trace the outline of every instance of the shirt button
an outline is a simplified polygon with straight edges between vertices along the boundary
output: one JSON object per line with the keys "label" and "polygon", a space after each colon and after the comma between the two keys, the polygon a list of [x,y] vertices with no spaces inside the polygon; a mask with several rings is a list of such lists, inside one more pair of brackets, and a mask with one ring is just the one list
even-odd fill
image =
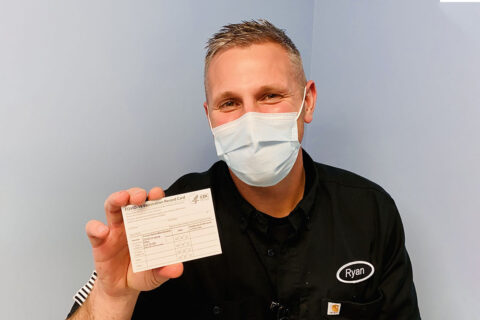
{"label": "shirt button", "polygon": [[267,252],[268,256],[273,257],[275,255],[275,251],[272,249],[268,249]]}
{"label": "shirt button", "polygon": [[212,310],[214,315],[218,315],[221,314],[222,310],[221,307],[217,306],[214,306]]}

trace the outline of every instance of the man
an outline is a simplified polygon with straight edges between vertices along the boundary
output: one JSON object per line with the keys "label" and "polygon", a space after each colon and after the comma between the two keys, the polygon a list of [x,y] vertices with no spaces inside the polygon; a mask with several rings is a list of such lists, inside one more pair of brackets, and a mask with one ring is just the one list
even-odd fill
{"label": "man", "polygon": [[[299,52],[285,33],[266,21],[260,20],[226,26],[208,42],[205,66],[206,113],[212,130],[218,155],[223,160],[216,163],[206,172],[186,175],[175,182],[165,193],[157,187],[147,192],[139,188],[113,193],[105,202],[107,225],[97,221],[90,221],[85,228],[92,245],[96,271],[92,281],[80,292],[71,314],[73,319],[217,319],[420,319],[409,258],[404,245],[404,236],[401,221],[393,200],[381,187],[352,173],[314,162],[300,147],[304,131],[304,124],[312,121],[316,98],[316,89],[313,81],[306,81]],[[223,254],[138,273],[132,271],[120,207],[130,204],[142,204],[145,200],[211,187]]]}

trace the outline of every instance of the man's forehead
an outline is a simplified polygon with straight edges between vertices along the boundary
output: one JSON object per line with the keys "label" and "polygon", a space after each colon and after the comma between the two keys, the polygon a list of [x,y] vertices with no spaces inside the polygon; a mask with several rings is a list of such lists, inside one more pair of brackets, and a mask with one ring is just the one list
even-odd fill
{"label": "man's forehead", "polygon": [[222,50],[213,57],[208,67],[205,78],[207,94],[218,91],[233,90],[237,87],[240,88],[247,86],[288,86],[294,77],[294,67],[292,62],[286,49],[275,43],[270,42],[266,43],[253,44],[249,46],[234,47]]}

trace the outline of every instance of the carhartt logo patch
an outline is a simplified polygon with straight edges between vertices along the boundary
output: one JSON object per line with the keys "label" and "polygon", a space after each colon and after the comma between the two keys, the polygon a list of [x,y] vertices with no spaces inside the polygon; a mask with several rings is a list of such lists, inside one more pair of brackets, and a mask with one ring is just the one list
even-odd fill
{"label": "carhartt logo patch", "polygon": [[341,304],[339,303],[328,302],[327,315],[338,315],[340,314]]}
{"label": "carhartt logo patch", "polygon": [[374,274],[374,267],[371,263],[364,261],[355,261],[346,264],[339,268],[337,272],[336,276],[338,280],[344,283],[356,283],[367,280],[369,278]]}

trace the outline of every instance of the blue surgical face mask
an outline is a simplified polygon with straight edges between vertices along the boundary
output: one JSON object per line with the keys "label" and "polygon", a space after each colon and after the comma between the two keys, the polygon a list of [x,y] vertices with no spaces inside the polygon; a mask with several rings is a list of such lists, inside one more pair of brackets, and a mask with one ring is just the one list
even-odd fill
{"label": "blue surgical face mask", "polygon": [[269,113],[247,112],[239,118],[217,127],[212,128],[218,157],[226,162],[228,166],[237,177],[247,184],[253,186],[266,187],[275,185],[285,178],[291,170],[297,158],[300,147],[298,136],[297,120],[301,113],[305,101],[306,87],[299,112],[281,113]]}

